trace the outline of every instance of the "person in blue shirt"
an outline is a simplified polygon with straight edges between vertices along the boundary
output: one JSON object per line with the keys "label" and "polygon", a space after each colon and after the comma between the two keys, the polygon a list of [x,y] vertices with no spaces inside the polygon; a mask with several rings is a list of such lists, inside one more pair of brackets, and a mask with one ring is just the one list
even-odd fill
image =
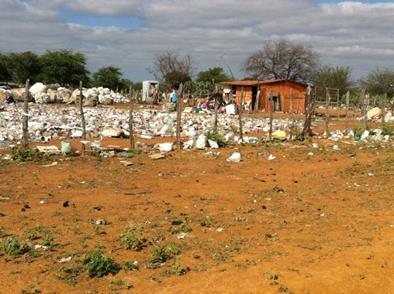
{"label": "person in blue shirt", "polygon": [[177,103],[177,100],[178,98],[175,90],[172,91],[174,92],[172,92],[170,97],[171,99],[172,104],[173,103]]}

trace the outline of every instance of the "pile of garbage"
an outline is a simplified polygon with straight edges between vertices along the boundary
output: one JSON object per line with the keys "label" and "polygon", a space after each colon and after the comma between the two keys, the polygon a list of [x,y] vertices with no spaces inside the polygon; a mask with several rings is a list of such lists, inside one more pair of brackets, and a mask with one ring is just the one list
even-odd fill
{"label": "pile of garbage", "polygon": [[[80,93],[79,88],[73,91],[67,88],[56,85],[51,85],[47,86],[42,83],[35,83],[29,90],[33,102],[40,104],[59,103],[70,104],[79,103]],[[117,93],[107,88],[100,87],[96,88],[83,88],[83,105],[92,107],[99,104],[108,105],[115,103],[127,103],[128,99],[123,94]],[[25,88],[16,88],[11,90],[0,89],[0,102],[7,101],[11,98],[15,101],[23,101],[25,96]]]}
{"label": "pile of garbage", "polygon": [[[390,122],[394,121],[394,117],[391,111],[385,112],[380,108],[378,107],[374,107],[376,108],[373,108],[368,111],[366,117],[367,115],[368,120],[377,121],[377,120],[381,120],[384,114],[384,118],[385,122]],[[360,117],[359,120],[363,120],[366,118],[364,117]]]}
{"label": "pile of garbage", "polygon": [[[29,132],[32,140],[45,142],[62,137],[66,134],[71,138],[80,138],[82,134],[81,121],[78,107],[68,107],[64,106],[54,107],[50,105],[29,103]],[[129,116],[128,111],[122,109],[97,107],[97,108],[85,108],[85,116],[87,132],[89,138],[112,137],[129,137]],[[145,139],[151,139],[157,137],[174,137],[176,133],[176,113],[143,109],[133,113],[135,134]],[[190,139],[189,146],[202,146],[202,142],[210,142],[207,140],[199,137],[213,131],[214,125],[214,114],[183,113],[182,118],[182,136]],[[22,135],[22,126],[23,112],[21,104],[4,104],[0,113],[0,142],[16,142],[20,140]],[[223,114],[218,117],[218,131],[227,142],[239,142],[238,130],[239,120],[238,116]],[[259,140],[250,134],[265,132],[269,132],[269,119],[259,118],[243,117],[243,125],[244,137],[242,142],[255,143]],[[292,121],[288,119],[275,120],[273,122],[273,131],[279,131],[278,136],[286,136],[286,132],[293,127],[301,128],[303,121],[297,121],[294,126]]]}

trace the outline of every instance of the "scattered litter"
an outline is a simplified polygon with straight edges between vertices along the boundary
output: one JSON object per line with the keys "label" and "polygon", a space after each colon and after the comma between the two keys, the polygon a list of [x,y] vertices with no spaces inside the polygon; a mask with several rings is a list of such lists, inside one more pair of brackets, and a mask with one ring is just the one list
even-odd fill
{"label": "scattered litter", "polygon": [[212,140],[208,140],[208,141],[210,148],[215,149],[219,149],[219,146],[217,142]]}
{"label": "scattered litter", "polygon": [[151,158],[153,160],[157,160],[164,159],[166,158],[164,154],[158,153],[154,154],[153,154],[148,157]]}
{"label": "scattered litter", "polygon": [[49,167],[53,167],[58,165],[58,162],[54,162],[52,163],[47,165],[43,165],[43,167],[48,168]]}
{"label": "scattered litter", "polygon": [[273,131],[272,135],[274,139],[280,140],[282,141],[286,140],[287,135],[285,131],[280,130],[278,130],[274,132]]}
{"label": "scattered litter", "polygon": [[130,161],[120,161],[120,163],[126,167],[130,167],[130,166],[134,165],[134,163]]}
{"label": "scattered litter", "polygon": [[95,224],[98,225],[106,225],[109,223],[104,219],[99,219],[95,221]]}
{"label": "scattered litter", "polygon": [[241,154],[238,152],[236,152],[232,154],[227,160],[227,162],[239,163],[241,160]]}
{"label": "scattered litter", "polygon": [[64,257],[59,260],[59,263],[67,263],[71,261],[72,260],[72,256],[68,256],[70,257]]}
{"label": "scattered litter", "polygon": [[206,143],[207,139],[205,135],[201,134],[198,138],[196,142],[196,148],[200,150],[201,150],[205,149],[206,145]]}
{"label": "scattered litter", "polygon": [[54,146],[37,146],[37,150],[42,153],[50,155],[55,155],[60,154],[60,149],[59,151],[58,147]]}
{"label": "scattered litter", "polygon": [[367,112],[367,116],[369,120],[373,119],[378,118],[382,115],[382,110],[379,108],[377,107],[372,109]]}
{"label": "scattered litter", "polygon": [[268,158],[269,161],[272,161],[276,159],[276,157],[274,155],[270,154]]}
{"label": "scattered litter", "polygon": [[224,230],[224,228],[223,227],[219,227],[219,229],[218,227],[216,231],[219,232],[223,232]]}
{"label": "scattered litter", "polygon": [[158,148],[162,153],[171,152],[173,149],[173,143],[161,143],[163,144],[158,144]]}
{"label": "scattered litter", "polygon": [[176,235],[177,239],[185,239],[188,234],[183,232],[180,233]]}
{"label": "scattered litter", "polygon": [[33,247],[37,250],[41,250],[40,249],[45,251],[49,249],[49,247],[48,246],[40,245],[36,244],[38,245],[36,245]]}

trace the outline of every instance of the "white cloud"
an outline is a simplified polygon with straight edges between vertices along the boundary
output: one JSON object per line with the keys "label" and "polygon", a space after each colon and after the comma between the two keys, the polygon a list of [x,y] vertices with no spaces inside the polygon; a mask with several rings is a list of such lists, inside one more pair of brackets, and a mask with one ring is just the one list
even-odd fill
{"label": "white cloud", "polygon": [[100,15],[123,16],[134,16],[141,12],[144,4],[144,0],[69,0],[66,4],[71,8],[75,10],[87,13]]}
{"label": "white cloud", "polygon": [[[350,2],[319,4],[311,0],[243,0],[111,0],[32,0],[28,1],[3,0],[0,12],[0,51],[15,51],[30,50],[41,52],[46,49],[63,48],[80,50],[86,54],[92,69],[108,64],[119,66],[131,79],[140,80],[149,77],[145,68],[149,67],[155,54],[168,50],[177,50],[181,53],[193,55],[198,70],[211,66],[225,66],[223,56],[233,69],[241,78],[240,65],[247,55],[259,48],[264,40],[284,38],[311,46],[320,53],[323,61],[335,64],[353,66],[356,77],[376,67],[394,67],[394,43],[392,39],[394,7],[394,3],[373,3]],[[133,29],[127,29],[114,26],[110,27],[101,27],[96,24],[86,25],[65,22],[60,11],[63,4],[75,11],[100,16],[123,17],[138,16],[141,20],[141,26]]]}

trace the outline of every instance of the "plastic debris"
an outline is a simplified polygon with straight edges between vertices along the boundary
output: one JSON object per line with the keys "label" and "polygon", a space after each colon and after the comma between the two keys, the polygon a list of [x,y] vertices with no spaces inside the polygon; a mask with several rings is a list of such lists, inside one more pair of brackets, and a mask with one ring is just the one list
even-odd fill
{"label": "plastic debris", "polygon": [[278,130],[274,132],[273,131],[272,135],[274,139],[281,140],[281,141],[286,140],[287,135],[286,132],[281,130]]}
{"label": "plastic debris", "polygon": [[241,154],[238,152],[236,152],[232,154],[227,160],[227,162],[237,163],[241,162]]}

